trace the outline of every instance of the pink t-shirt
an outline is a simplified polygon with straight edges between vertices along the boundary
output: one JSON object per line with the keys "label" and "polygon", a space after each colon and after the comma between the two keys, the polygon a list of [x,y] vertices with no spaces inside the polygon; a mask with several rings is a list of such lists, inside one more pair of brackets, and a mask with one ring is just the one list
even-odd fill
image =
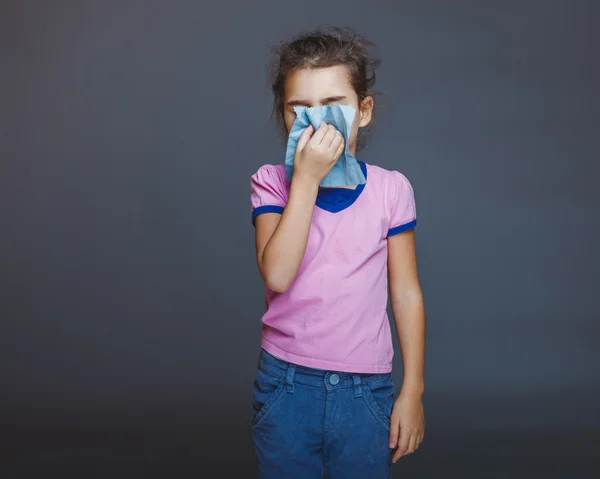
{"label": "pink t-shirt", "polygon": [[[387,237],[416,227],[416,212],[413,188],[405,176],[398,172],[359,162],[368,181],[354,189],[320,189],[313,215],[305,255],[292,285],[282,294],[265,289],[267,309],[262,318],[262,347],[270,353],[287,361],[314,368],[361,373],[386,373],[392,370],[393,347],[390,324],[387,313],[388,293],[387,254]],[[251,178],[252,220],[261,213],[272,212],[282,213],[286,205],[291,185],[286,179],[284,165],[263,165]]]}

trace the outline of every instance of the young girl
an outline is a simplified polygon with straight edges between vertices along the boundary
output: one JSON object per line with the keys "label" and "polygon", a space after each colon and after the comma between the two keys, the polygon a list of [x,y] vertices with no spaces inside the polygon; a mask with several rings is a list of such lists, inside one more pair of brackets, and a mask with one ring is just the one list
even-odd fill
{"label": "young girl", "polygon": [[[307,127],[298,140],[293,159],[293,177],[288,182],[284,164],[262,166],[251,178],[251,195],[258,267],[265,284],[267,310],[262,318],[262,345],[254,388],[253,438],[261,479],[321,479],[324,469],[328,479],[350,478],[373,479],[390,478],[392,463],[419,447],[424,438],[424,414],[423,410],[425,325],[423,300],[417,273],[414,234],[416,212],[413,190],[405,175],[358,161],[367,182],[335,188],[319,187],[345,150],[344,136],[335,128],[322,122],[318,128]],[[368,43],[347,30],[319,30],[281,44],[273,72],[274,112],[288,134],[296,118],[294,106],[345,105],[357,110],[347,142],[351,155],[355,155],[359,130],[371,122],[374,104],[371,91],[376,63],[367,54]],[[390,323],[387,316],[388,286],[404,365],[403,384],[396,400],[391,376],[393,351]]]}

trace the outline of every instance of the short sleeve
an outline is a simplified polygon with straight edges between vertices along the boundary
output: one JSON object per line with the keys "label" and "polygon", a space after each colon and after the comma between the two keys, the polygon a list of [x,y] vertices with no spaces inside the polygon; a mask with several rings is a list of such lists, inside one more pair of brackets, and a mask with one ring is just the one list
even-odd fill
{"label": "short sleeve", "polygon": [[411,229],[415,228],[417,221],[415,200],[414,193],[412,186],[408,179],[402,174],[396,171],[392,171],[392,186],[390,189],[390,224],[387,236],[392,236]]}
{"label": "short sleeve", "polygon": [[263,165],[251,178],[251,194],[252,216],[252,223],[254,226],[256,217],[263,213],[283,213],[286,203],[286,197],[283,182],[277,170],[275,165]]}

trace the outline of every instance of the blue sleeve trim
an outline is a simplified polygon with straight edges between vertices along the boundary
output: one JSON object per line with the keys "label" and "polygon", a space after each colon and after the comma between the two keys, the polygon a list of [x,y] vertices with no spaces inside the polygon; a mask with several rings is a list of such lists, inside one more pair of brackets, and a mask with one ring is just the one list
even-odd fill
{"label": "blue sleeve trim", "polygon": [[255,225],[255,220],[258,215],[265,213],[277,213],[282,214],[284,210],[284,207],[280,206],[272,205],[264,205],[254,209],[252,212],[252,224]]}
{"label": "blue sleeve trim", "polygon": [[414,220],[408,223],[398,226],[391,228],[388,232],[388,236],[392,236],[400,233],[414,228],[417,224],[417,219],[415,218]]}

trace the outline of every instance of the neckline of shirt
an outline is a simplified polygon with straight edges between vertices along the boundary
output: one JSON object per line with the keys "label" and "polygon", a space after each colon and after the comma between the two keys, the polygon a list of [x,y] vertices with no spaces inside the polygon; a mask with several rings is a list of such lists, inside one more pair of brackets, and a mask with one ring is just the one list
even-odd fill
{"label": "neckline of shirt", "polygon": [[[358,185],[355,189],[343,188],[319,188],[319,190],[316,201],[316,206],[323,210],[334,213],[344,210],[351,206],[358,198],[361,194],[366,186],[366,183]],[[364,175],[367,181],[367,166],[364,162],[357,160]]]}

